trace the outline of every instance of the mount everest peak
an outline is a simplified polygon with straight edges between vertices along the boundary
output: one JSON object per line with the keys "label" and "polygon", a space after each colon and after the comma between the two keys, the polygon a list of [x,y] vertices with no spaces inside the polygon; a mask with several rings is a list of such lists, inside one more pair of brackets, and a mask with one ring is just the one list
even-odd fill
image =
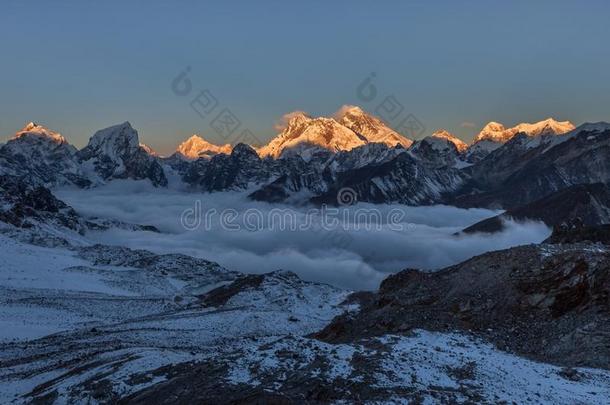
{"label": "mount everest peak", "polygon": [[345,105],[332,118],[324,117],[314,118],[301,111],[296,111],[285,115],[280,134],[259,150],[259,154],[264,157],[269,156],[276,158],[288,156],[292,154],[298,154],[308,161],[316,151],[324,150],[333,152],[348,151],[369,143],[381,143],[391,147],[399,145],[408,148],[413,142],[399,134],[383,123],[380,119],[369,114],[357,106]]}
{"label": "mount everest peak", "polygon": [[335,114],[340,123],[363,137],[370,143],[382,143],[392,147],[400,145],[406,148],[410,147],[413,143],[413,141],[401,135],[387,126],[382,120],[366,112],[357,106],[345,105]]}
{"label": "mount everest peak", "polygon": [[259,154],[263,157],[269,156],[275,158],[284,157],[293,154],[298,154],[307,160],[318,150],[328,150],[334,152],[350,150],[368,142],[350,129],[339,123],[333,118],[320,117],[312,118],[302,113],[294,113],[290,117],[281,133],[267,144],[259,149]]}

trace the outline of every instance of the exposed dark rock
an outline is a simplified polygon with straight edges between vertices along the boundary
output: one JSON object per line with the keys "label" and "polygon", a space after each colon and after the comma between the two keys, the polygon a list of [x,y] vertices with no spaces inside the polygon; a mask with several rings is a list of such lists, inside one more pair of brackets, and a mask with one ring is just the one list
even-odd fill
{"label": "exposed dark rock", "polygon": [[406,270],[388,277],[382,284],[374,300],[363,302],[361,311],[356,316],[340,316],[316,336],[329,342],[346,342],[365,336],[377,336],[389,333],[403,333],[416,328],[440,331],[460,330],[474,333],[492,341],[500,348],[539,360],[566,365],[610,368],[610,348],[607,344],[610,339],[610,253],[604,249],[592,249],[590,245],[542,245],[518,247],[482,255],[455,266],[434,273]]}
{"label": "exposed dark rock", "polygon": [[150,155],[145,148],[140,145],[138,135],[128,122],[97,131],[86,147],[76,153],[81,164],[92,166],[94,170],[102,180],[121,179],[132,179],[136,180],[149,179],[154,186],[167,186],[167,179],[163,169],[155,157]]}
{"label": "exposed dark rock", "polygon": [[445,199],[446,203],[466,207],[484,207],[514,209],[575,185],[599,183],[610,185],[610,130],[593,132],[584,130],[555,145],[552,136],[541,139],[537,146],[530,146],[531,139],[524,135],[516,137],[475,165],[465,170],[471,178],[461,191]]}
{"label": "exposed dark rock", "polygon": [[0,176],[0,221],[5,222],[20,228],[30,228],[42,223],[64,227],[80,232],[84,232],[84,226],[78,214],[68,205],[54,197],[50,190],[42,186],[32,186],[21,179],[9,176]]}
{"label": "exposed dark rock", "polygon": [[551,227],[557,226],[571,219],[579,218],[586,225],[593,225],[610,223],[610,189],[607,184],[596,183],[594,184],[583,184],[569,187],[551,194],[541,199],[517,208],[511,209],[500,215],[486,219],[464,229],[464,233],[484,232],[491,233],[502,231],[506,220],[523,221],[529,220],[540,221]]}
{"label": "exposed dark rock", "polygon": [[586,243],[600,243],[610,245],[610,224],[606,224],[597,226],[586,226],[578,217],[577,219],[563,223],[554,227],[552,235],[544,243],[563,244],[569,244],[585,242]]}
{"label": "exposed dark rock", "polygon": [[337,204],[337,195],[339,190],[348,188],[354,191],[358,201],[377,203],[397,202],[412,205],[430,204],[441,199],[442,195],[456,190],[464,180],[460,171],[454,168],[432,169],[428,168],[417,159],[407,153],[402,153],[389,161],[376,166],[369,166],[337,173],[335,182],[327,192],[311,199],[313,203],[320,204]]}

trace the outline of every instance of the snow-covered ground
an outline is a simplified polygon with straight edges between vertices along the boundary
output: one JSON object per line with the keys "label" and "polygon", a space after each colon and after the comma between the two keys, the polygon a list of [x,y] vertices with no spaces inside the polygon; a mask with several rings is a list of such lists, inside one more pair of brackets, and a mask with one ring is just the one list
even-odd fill
{"label": "snow-covered ground", "polygon": [[[185,293],[189,288],[198,287],[221,280],[215,273],[207,277],[196,274],[188,275],[196,280],[192,283],[181,279],[185,275],[147,271],[134,267],[92,263],[99,262],[110,252],[97,247],[49,248],[23,243],[0,233],[0,292],[0,342],[36,338],[85,325],[91,325],[103,322],[114,322],[159,312],[178,305],[173,301],[175,296]],[[234,273],[226,272],[227,280],[234,278]]]}
{"label": "snow-covered ground", "polygon": [[578,368],[569,372],[559,367],[530,361],[501,351],[486,342],[461,334],[417,331],[411,335],[358,339],[348,344],[326,343],[307,337],[327,325],[337,315],[358,310],[358,306],[344,302],[350,292],[328,285],[305,282],[289,271],[243,276],[204,260],[97,245],[51,248],[30,245],[0,234],[0,329],[0,403],[26,403],[35,398],[55,398],[60,402],[104,402],[174,384],[176,375],[203,384],[217,384],[217,389],[238,393],[254,388],[283,392],[310,380],[342,398],[353,394],[388,402],[419,400],[426,402],[489,402],[514,401],[518,403],[601,404],[610,396],[610,371]]}
{"label": "snow-covered ground", "polygon": [[[40,384],[57,378],[58,382],[49,385],[59,393],[67,395],[72,386],[82,383],[91,375],[113,371],[117,382],[123,381],[124,373],[138,373],[176,362],[196,359],[202,357],[202,350],[242,339],[255,339],[259,337],[311,333],[320,329],[345,309],[341,304],[349,292],[329,286],[304,282],[291,272],[277,272],[256,278],[251,286],[233,291],[220,308],[202,304],[197,296],[213,289],[228,285],[239,275],[212,263],[179,255],[155,255],[148,252],[92,245],[67,248],[48,248],[23,243],[0,234],[0,324],[0,403],[28,401],[22,397]],[[75,374],[69,371],[77,364],[86,365],[90,360],[100,365]],[[121,383],[116,392],[128,392],[127,383]],[[137,384],[129,389],[142,389]],[[71,377],[61,377],[65,372]]]}
{"label": "snow-covered ground", "polygon": [[[281,388],[291,377],[290,370],[300,370],[299,378],[321,379],[336,385],[341,390],[356,392],[381,388],[385,394],[379,394],[379,399],[408,404],[417,396],[425,403],[461,403],[471,401],[490,403],[497,403],[568,404],[605,404],[610,395],[610,372],[593,369],[575,369],[579,379],[571,380],[562,375],[563,368],[534,362],[500,351],[491,345],[474,338],[456,333],[436,333],[416,330],[412,336],[387,335],[380,338],[367,339],[355,344],[329,344],[300,337],[280,339],[270,344],[242,348],[237,360],[230,365],[226,378],[229,384],[268,388],[275,384]],[[398,393],[393,397],[389,393]]]}

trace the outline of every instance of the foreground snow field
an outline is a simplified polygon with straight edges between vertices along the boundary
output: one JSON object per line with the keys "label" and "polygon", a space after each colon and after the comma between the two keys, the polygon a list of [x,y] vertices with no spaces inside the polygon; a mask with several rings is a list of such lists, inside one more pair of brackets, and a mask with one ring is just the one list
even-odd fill
{"label": "foreground snow field", "polygon": [[26,403],[36,398],[48,402],[111,402],[121,398],[137,402],[199,399],[204,403],[246,397],[255,391],[267,395],[302,390],[304,383],[311,394],[332,400],[361,397],[384,402],[511,402],[524,403],[603,404],[610,395],[610,372],[604,370],[564,368],[538,363],[506,353],[479,339],[458,333],[436,333],[418,330],[404,336],[390,335],[360,339],[348,344],[330,344],[308,337],[342,313],[356,313],[359,306],[344,300],[350,292],[326,285],[301,281],[294,273],[280,271],[261,275],[243,276],[208,262],[179,255],[160,256],[143,251],[97,245],[62,248],[48,248],[26,244],[0,235],[0,249],[6,253],[0,259],[0,321],[2,341],[0,348],[0,403]]}

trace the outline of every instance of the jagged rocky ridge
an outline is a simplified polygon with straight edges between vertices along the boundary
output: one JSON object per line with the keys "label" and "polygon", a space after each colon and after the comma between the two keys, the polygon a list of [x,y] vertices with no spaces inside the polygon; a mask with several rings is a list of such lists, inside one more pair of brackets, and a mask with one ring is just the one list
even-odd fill
{"label": "jagged rocky ridge", "polygon": [[[610,303],[607,298],[610,285],[610,254],[607,246],[594,239],[584,242],[565,244],[544,244],[518,247],[484,254],[457,265],[432,273],[409,269],[388,277],[381,285],[378,293],[364,294],[360,297],[361,311],[357,314],[344,315],[336,319],[315,337],[330,342],[344,342],[365,336],[378,336],[390,333],[407,333],[416,328],[445,332],[458,330],[474,333],[492,342],[500,348],[542,361],[571,366],[586,366],[607,368],[610,363],[610,351],[607,343],[610,339]],[[577,242],[577,236],[571,240],[565,235],[583,232],[581,227],[569,230],[564,229],[549,240]],[[597,235],[589,230],[589,236]]]}
{"label": "jagged rocky ridge", "polygon": [[582,184],[571,186],[548,195],[538,200],[516,208],[510,209],[495,217],[489,218],[465,228],[462,232],[469,233],[479,232],[490,233],[502,231],[509,220],[522,222],[528,220],[541,221],[550,227],[560,226],[571,219],[577,219],[585,225],[610,224],[610,189],[606,184],[600,183]]}
{"label": "jagged rocky ridge", "polygon": [[[345,107],[336,118],[311,118],[300,112],[290,116],[281,134],[260,150],[240,143],[232,148],[211,146],[199,138],[188,140],[181,152],[167,159],[157,156],[139,142],[137,133],[127,122],[97,132],[80,152],[67,143],[62,136],[31,123],[0,148],[0,173],[18,177],[29,184],[49,186],[72,184],[81,187],[90,187],[115,179],[147,179],[157,186],[166,186],[170,177],[179,177],[194,190],[211,192],[233,190],[249,190],[252,199],[273,202],[337,204],[337,191],[346,188],[353,190],[357,201],[380,203],[400,203],[414,205],[443,203],[465,207],[482,207],[516,209],[573,186],[597,183],[607,186],[610,178],[609,159],[610,125],[602,123],[584,125],[570,131],[572,124],[549,119],[535,124],[522,124],[508,130],[491,122],[479,135],[475,143],[468,147],[444,130],[416,142],[401,138],[378,119],[355,107]],[[472,160],[472,149],[480,142],[496,141],[496,147]]]}
{"label": "jagged rocky ridge", "polygon": [[154,226],[133,224],[113,219],[92,217],[86,218],[81,216],[71,207],[62,201],[56,198],[47,187],[32,185],[20,178],[12,176],[0,175],[0,232],[14,237],[22,241],[45,246],[68,246],[72,243],[68,240],[78,238],[88,230],[106,230],[110,228],[139,231],[160,232]]}
{"label": "jagged rocky ridge", "polygon": [[569,129],[571,125],[556,125],[547,121],[538,124],[529,124],[530,132],[515,133],[503,144],[475,162],[468,161],[468,149],[452,139],[450,134],[441,132],[417,142],[407,149],[399,145],[390,149],[387,145],[370,143],[337,153],[319,150],[303,158],[297,153],[278,159],[258,158],[252,149],[247,160],[223,157],[215,161],[198,161],[192,164],[184,179],[195,187],[208,191],[232,189],[255,189],[251,198],[273,202],[283,201],[294,202],[336,203],[338,190],[348,187],[354,191],[358,201],[381,203],[396,202],[413,205],[442,203],[468,207],[482,207],[514,209],[573,186],[600,183],[606,188],[610,177],[608,142],[610,138],[610,127],[606,124],[586,124],[564,134],[557,134],[553,130]]}
{"label": "jagged rocky ridge", "polygon": [[167,186],[167,179],[163,169],[157,158],[148,147],[140,144],[137,132],[132,128],[128,121],[96,132],[85,147],[79,151],[60,135],[37,124],[30,123],[0,148],[0,174],[18,177],[30,185],[47,186],[75,185],[79,187],[87,187],[101,184],[112,179],[132,179],[136,180],[149,179],[154,186]]}

